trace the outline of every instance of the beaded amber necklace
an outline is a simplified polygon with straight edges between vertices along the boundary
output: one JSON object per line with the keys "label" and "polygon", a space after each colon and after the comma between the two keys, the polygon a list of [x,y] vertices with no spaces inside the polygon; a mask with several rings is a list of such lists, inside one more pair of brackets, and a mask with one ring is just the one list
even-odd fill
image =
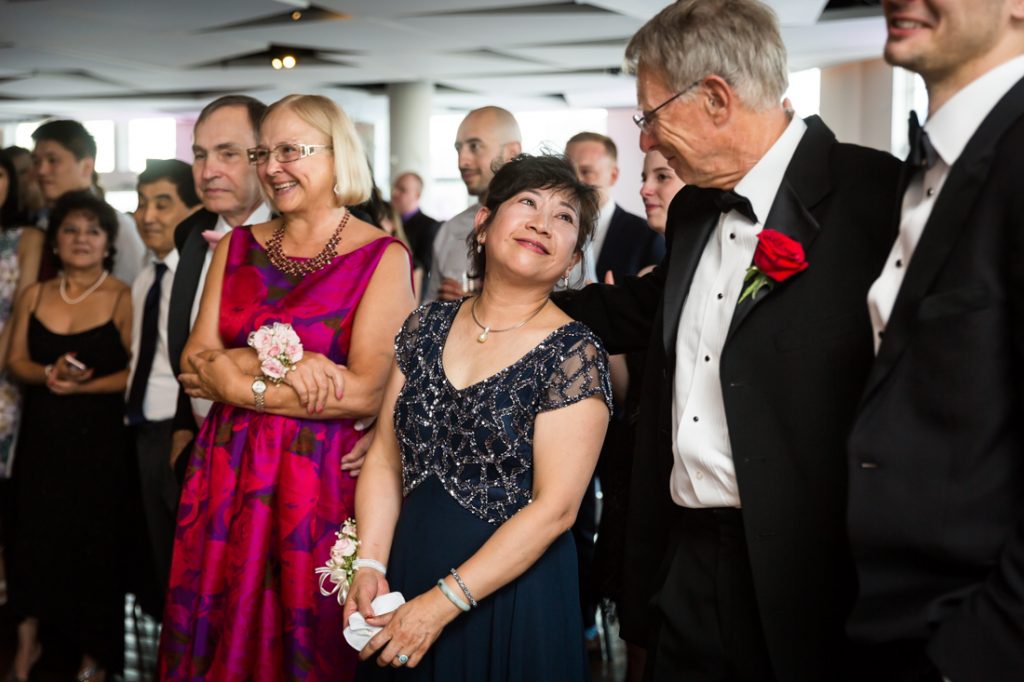
{"label": "beaded amber necklace", "polygon": [[316,256],[303,260],[295,260],[284,254],[281,246],[285,228],[284,222],[276,229],[266,245],[267,256],[276,269],[287,275],[294,277],[303,277],[326,267],[333,259],[336,254],[336,250],[341,241],[343,231],[351,214],[346,210],[334,232],[323,248]]}

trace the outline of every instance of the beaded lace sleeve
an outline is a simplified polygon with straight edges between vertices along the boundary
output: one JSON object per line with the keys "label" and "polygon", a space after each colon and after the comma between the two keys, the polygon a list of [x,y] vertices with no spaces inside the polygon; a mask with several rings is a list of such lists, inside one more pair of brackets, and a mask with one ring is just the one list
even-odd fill
{"label": "beaded lace sleeve", "polygon": [[413,311],[406,319],[396,336],[394,346],[396,360],[399,368],[405,376],[408,376],[417,359],[417,342],[420,329],[428,307],[424,305]]}
{"label": "beaded lace sleeve", "polygon": [[539,402],[538,412],[553,410],[565,407],[600,393],[611,413],[613,409],[612,395],[607,353],[596,338],[589,331],[585,334],[576,336],[567,340],[566,346],[548,381],[547,387]]}

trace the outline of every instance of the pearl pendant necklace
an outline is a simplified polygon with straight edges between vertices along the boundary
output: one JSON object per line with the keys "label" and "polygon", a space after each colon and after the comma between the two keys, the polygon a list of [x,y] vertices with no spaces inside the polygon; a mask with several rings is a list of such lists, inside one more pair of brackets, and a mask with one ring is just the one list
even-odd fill
{"label": "pearl pendant necklace", "polygon": [[517,324],[503,329],[495,329],[480,322],[476,314],[476,307],[480,297],[475,297],[471,306],[471,316],[474,322],[482,331],[476,338],[477,342],[481,344],[485,343],[488,339],[490,333],[501,333],[515,330],[521,328],[539,314],[547,304],[550,299],[546,299],[542,304],[525,319]]}
{"label": "pearl pendant necklace", "polygon": [[58,290],[59,294],[63,301],[69,305],[75,305],[83,301],[103,284],[109,273],[107,270],[104,270],[97,280],[82,293],[78,297],[72,298],[68,297],[66,284],[67,282],[65,274],[61,273]]}

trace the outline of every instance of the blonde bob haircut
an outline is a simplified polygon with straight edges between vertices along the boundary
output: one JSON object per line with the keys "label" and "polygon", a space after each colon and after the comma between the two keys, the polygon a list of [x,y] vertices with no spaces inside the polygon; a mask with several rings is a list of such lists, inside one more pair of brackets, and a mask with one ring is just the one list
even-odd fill
{"label": "blonde bob haircut", "polygon": [[265,121],[276,112],[284,110],[291,111],[303,121],[331,140],[335,170],[335,198],[337,206],[353,206],[366,202],[370,197],[373,184],[362,143],[351,120],[343,110],[329,98],[318,95],[296,95],[287,96],[269,106],[261,120]]}
{"label": "blonde bob haircut", "polygon": [[635,74],[638,66],[658,72],[672,91],[682,91],[695,81],[714,74],[728,82],[746,105],[759,112],[779,105],[788,85],[787,54],[780,34],[777,17],[769,6],[758,0],[678,0],[660,11],[631,38],[625,53],[625,66],[628,73]]}

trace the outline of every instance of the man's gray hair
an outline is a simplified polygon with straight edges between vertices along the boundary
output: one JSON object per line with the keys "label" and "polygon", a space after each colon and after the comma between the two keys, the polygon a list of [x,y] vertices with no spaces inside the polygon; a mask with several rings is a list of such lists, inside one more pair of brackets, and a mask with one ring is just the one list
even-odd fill
{"label": "man's gray hair", "polygon": [[709,75],[717,75],[726,80],[746,105],[761,111],[779,104],[788,86],[787,53],[780,35],[777,17],[771,8],[758,0],[679,0],[665,8],[649,21],[631,38],[625,52],[627,73],[635,74],[638,66],[658,72],[672,91],[680,91]]}

